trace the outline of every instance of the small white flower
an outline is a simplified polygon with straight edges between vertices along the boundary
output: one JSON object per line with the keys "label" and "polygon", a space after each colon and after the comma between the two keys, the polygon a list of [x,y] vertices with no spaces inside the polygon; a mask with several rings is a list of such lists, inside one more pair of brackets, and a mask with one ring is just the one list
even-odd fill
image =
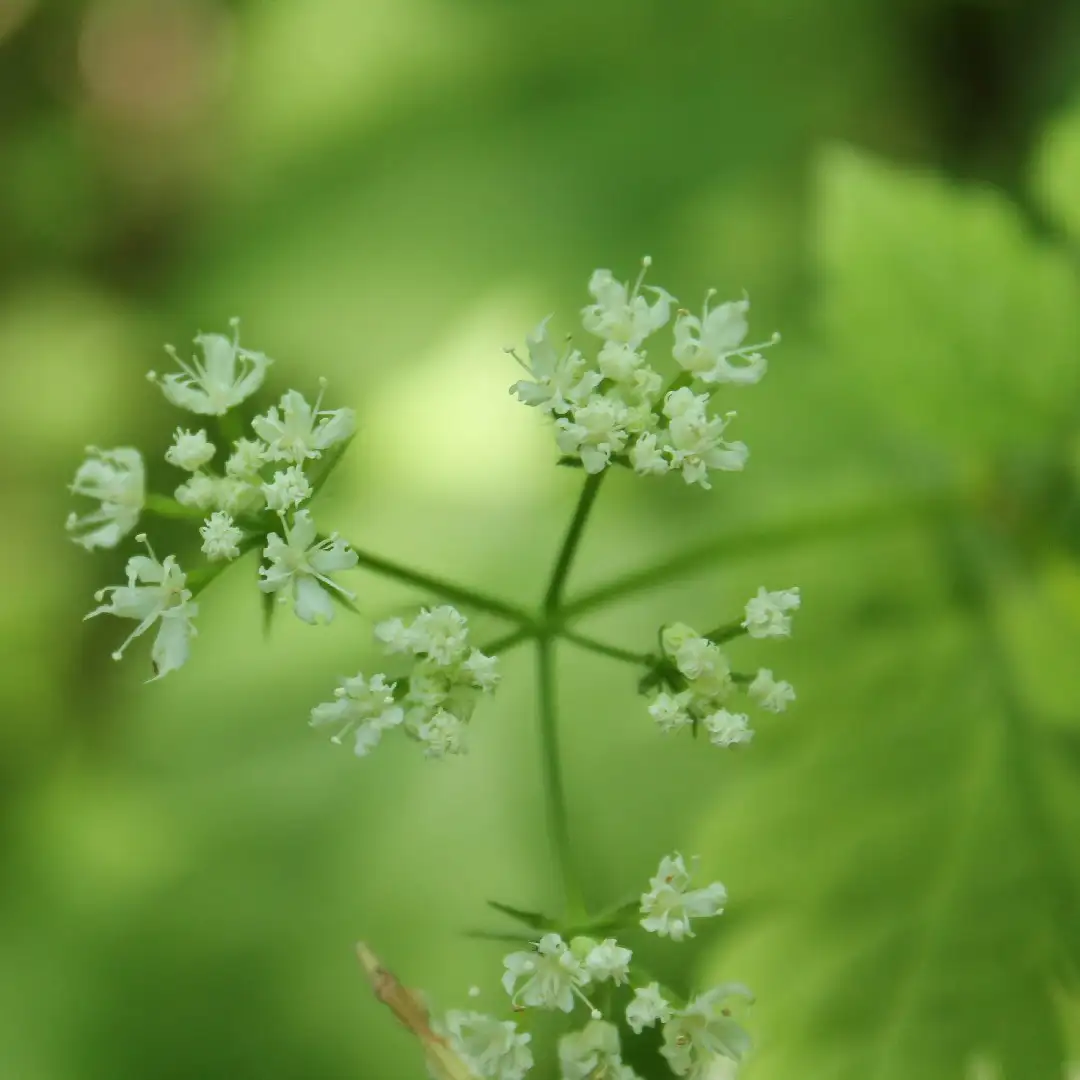
{"label": "small white flower", "polygon": [[516,1025],[513,1021],[501,1021],[476,1012],[451,1011],[446,1014],[444,1026],[453,1049],[477,1076],[486,1080],[522,1080],[534,1063],[529,1044],[531,1037],[528,1033],[518,1033]]}
{"label": "small white flower", "polygon": [[[102,613],[139,620],[139,625],[112,655],[114,660],[119,660],[130,642],[147,631],[156,622],[161,622],[151,652],[155,680],[180,667],[187,659],[190,639],[196,632],[193,621],[199,609],[186,585],[186,577],[170,554],[160,563],[147,543],[148,556],[138,555],[129,559],[126,566],[127,584],[123,586],[110,586],[94,594],[100,606],[86,615],[87,620]],[[137,539],[145,543],[147,538],[141,533]],[[100,603],[108,596],[108,603]]]}
{"label": "small white flower", "polygon": [[216,509],[235,516],[256,511],[265,504],[261,488],[231,476],[220,477],[197,471],[188,481],[176,488],[174,496],[181,505],[204,511]]}
{"label": "small white flower", "polygon": [[621,1061],[621,1048],[618,1030],[613,1024],[595,1018],[580,1031],[567,1034],[560,1038],[558,1046],[559,1061],[562,1080],[636,1080],[636,1074]]}
{"label": "small white flower", "polygon": [[320,409],[325,380],[314,407],[298,391],[290,390],[283,395],[278,406],[272,407],[265,416],[257,416],[252,422],[253,429],[265,443],[267,460],[292,462],[301,465],[307,458],[318,458],[327,448],[352,436],[355,429],[355,411],[347,408],[330,411]]}
{"label": "small white flower", "polygon": [[467,618],[450,605],[442,605],[433,609],[422,609],[410,628],[410,648],[417,654],[425,654],[442,666],[458,663],[464,657],[467,647],[468,625]]}
{"label": "small white flower", "polygon": [[231,516],[222,510],[211,514],[199,530],[203,540],[201,549],[211,561],[236,559],[240,553],[239,545],[244,537],[243,531],[235,525]]}
{"label": "small white flower", "polygon": [[442,758],[467,752],[466,738],[466,726],[461,719],[449,711],[439,708],[428,719],[413,723],[415,734],[424,747],[424,755],[430,758]]}
{"label": "small white flower", "polygon": [[671,1006],[661,993],[658,982],[653,982],[644,987],[636,988],[634,998],[626,1008],[626,1020],[629,1027],[637,1034],[641,1034],[644,1028],[653,1026],[658,1022],[665,1022],[670,1018],[672,1011]]}
{"label": "small white flower", "polygon": [[796,699],[795,690],[789,682],[775,680],[771,670],[761,668],[748,688],[748,692],[762,708],[772,712],[779,713],[785,711],[788,705]]}
{"label": "small white flower", "polygon": [[677,853],[662,858],[657,872],[650,882],[650,890],[642,895],[640,911],[645,917],[640,922],[645,930],[669,937],[676,942],[692,936],[691,919],[715,916],[721,914],[727,899],[726,889],[720,882],[715,882],[703,888],[688,890],[692,872],[688,871],[681,855]]}
{"label": "small white flower", "polygon": [[484,692],[492,692],[497,686],[501,678],[498,668],[499,660],[497,656],[489,656],[483,653],[479,649],[473,648],[467,659],[462,664],[463,671],[467,673],[473,684],[476,688]]}
{"label": "small white flower", "polygon": [[645,363],[645,356],[629,344],[616,341],[606,341],[597,355],[597,366],[602,376],[616,383],[633,385],[636,381],[638,373]]}
{"label": "small white flower", "polygon": [[404,653],[413,651],[413,636],[409,627],[400,618],[396,617],[382,622],[373,627],[376,638],[385,646],[387,653]]}
{"label": "small white flower", "polygon": [[606,340],[629,345],[635,349],[651,334],[667,323],[674,298],[662,288],[646,287],[656,298],[651,305],[640,295],[644,276],[652,261],[647,257],[642,262],[642,270],[632,290],[628,290],[626,285],[615,280],[610,270],[598,268],[589,280],[588,290],[596,301],[582,310],[583,325],[586,330]]}
{"label": "small white flower", "polygon": [[710,311],[709,303],[716,291],[711,290],[706,296],[702,318],[683,312],[677,317],[674,330],[675,341],[673,356],[682,367],[704,382],[712,384],[729,383],[747,385],[757,383],[764,376],[767,364],[764,356],[756,350],[776,344],[780,339],[777,333],[770,341],[751,345],[742,346],[748,327],[746,314],[749,309],[749,300],[725,303]]}
{"label": "small white flower", "polygon": [[632,447],[629,453],[630,464],[639,475],[660,475],[670,470],[670,463],[664,455],[662,448],[658,444],[658,438],[655,432],[644,432],[638,439]]}
{"label": "small white flower", "polygon": [[504,959],[505,970],[501,983],[515,1005],[572,1011],[575,995],[589,980],[588,973],[558,934],[552,933],[543,936],[532,951],[521,951],[509,954]]}
{"label": "small white flower", "polygon": [[719,646],[698,634],[686,624],[677,623],[664,627],[661,636],[661,643],[665,654],[673,660],[681,674],[688,679],[695,680],[720,673],[726,675],[729,670],[728,662]]}
{"label": "small white flower", "polygon": [[160,378],[153,372],[149,373],[150,380],[158,382],[168,400],[179,407],[198,414],[222,415],[254,393],[262,384],[266,370],[272,361],[263,354],[241,348],[238,342],[239,320],[233,319],[230,324],[235,332],[232,341],[220,334],[198,334],[194,343],[202,349],[204,360],[183,361],[172,346],[166,346],[166,350],[182,369],[180,374],[172,373]]}
{"label": "small white flower", "polygon": [[523,362],[512,349],[507,350],[531,376],[533,380],[520,380],[510,388],[510,392],[526,405],[538,407],[544,412],[558,414],[568,413],[573,406],[584,402],[598,386],[602,378],[600,373],[589,369],[580,352],[567,346],[560,355],[551,341],[547,326],[550,316],[542,321],[526,339],[530,363]]}
{"label": "small white flower", "polygon": [[587,473],[595,474],[606,468],[612,457],[624,448],[628,439],[626,406],[613,398],[592,398],[584,405],[573,410],[572,419],[560,418],[556,421],[556,442],[562,454],[579,456]]}
{"label": "small white flower", "polygon": [[749,727],[749,717],[744,714],[733,714],[723,708],[703,718],[702,724],[709,734],[709,740],[712,745],[724,747],[751,742],[754,733]]}
{"label": "small white flower", "polygon": [[187,481],[176,488],[174,495],[177,501],[182,505],[201,510],[209,510],[217,506],[218,500],[218,478],[201,472],[195,474]]}
{"label": "small white flower", "polygon": [[209,440],[204,429],[194,433],[177,427],[174,437],[174,441],[165,454],[165,460],[170,464],[185,471],[195,473],[212,459],[216,451],[215,447]]}
{"label": "small white flower", "polygon": [[649,713],[664,733],[669,734],[691,724],[692,718],[688,711],[693,695],[687,690],[674,695],[667,691],[658,691],[647,708]]}
{"label": "small white flower", "polygon": [[746,1030],[730,1016],[731,1009],[724,1004],[731,997],[741,997],[753,1001],[753,994],[743,984],[729,983],[700,994],[683,1009],[675,1011],[663,1028],[664,1043],[661,1051],[675,1075],[701,1077],[718,1060],[742,1061],[750,1049],[751,1042]]}
{"label": "small white flower", "polygon": [[402,723],[404,719],[404,710],[394,701],[395,684],[387,682],[384,674],[377,674],[368,679],[361,673],[351,678],[343,679],[334,691],[335,701],[317,705],[310,713],[310,726],[317,727],[332,725],[339,729],[330,740],[340,745],[348,735],[354,734],[354,751],[357,756],[364,756],[372,751],[380,740],[383,732]]}
{"label": "small white flower", "polygon": [[268,508],[279,513],[298,506],[313,495],[313,490],[301,466],[293,465],[275,472],[272,482],[260,485]]}
{"label": "small white flower", "polygon": [[695,395],[687,386],[668,393],[662,412],[668,417],[668,449],[673,469],[681,469],[686,484],[696,483],[708,490],[711,486],[708,479],[708,470],[739,471],[744,467],[749,455],[748,447],[742,442],[727,443],[722,437],[732,412],[725,417],[707,416],[708,395]]}
{"label": "small white flower", "polygon": [[242,438],[235,441],[233,451],[227,460],[225,466],[226,475],[240,479],[250,481],[258,475],[259,471],[266,460],[267,446],[260,440],[251,440]]}
{"label": "small white flower", "polygon": [[78,468],[70,488],[71,492],[101,502],[98,509],[81,516],[72,511],[64,525],[74,541],[88,550],[113,547],[137,525],[145,500],[145,471],[139,450],[127,447],[104,450],[87,447],[88,458]]}
{"label": "small white flower", "polygon": [[621,985],[629,981],[629,965],[632,958],[632,950],[618,946],[616,939],[608,938],[593,947],[586,955],[583,962],[586,970],[593,981],[600,982],[610,979],[617,985]]}
{"label": "small white flower", "polygon": [[334,535],[320,541],[309,511],[302,510],[296,513],[291,528],[283,523],[284,539],[273,533],[269,533],[263,555],[267,565],[261,566],[259,586],[266,593],[281,593],[280,600],[291,599],[295,613],[303,620],[312,624],[330,622],[334,613],[332,600],[327,590],[332,588],[351,600],[356,597],[331,579],[331,573],[351,568],[357,564],[357,557],[344,540]]}
{"label": "small white flower", "polygon": [[790,635],[792,619],[788,613],[800,607],[800,590],[796,588],[771,592],[760,586],[757,594],[746,603],[745,610],[745,617],[741,624],[753,638],[785,637]]}

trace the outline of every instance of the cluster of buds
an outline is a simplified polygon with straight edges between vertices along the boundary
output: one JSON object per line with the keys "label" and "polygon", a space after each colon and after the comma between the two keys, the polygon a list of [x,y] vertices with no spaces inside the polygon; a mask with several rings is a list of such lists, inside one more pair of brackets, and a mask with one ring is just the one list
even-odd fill
{"label": "cluster of buds", "polygon": [[771,670],[762,668],[752,675],[734,672],[720,643],[745,632],[755,638],[788,637],[791,629],[791,613],[801,605],[798,588],[771,592],[763,588],[746,604],[744,620],[703,636],[684,623],[669,624],[660,631],[661,658],[641,685],[650,695],[648,711],[662,731],[669,734],[689,727],[695,734],[703,727],[712,745],[730,747],[749,742],[754,737],[748,714],[728,710],[734,693],[743,691],[762,709],[776,713],[784,711],[797,695],[789,682],[776,680]]}
{"label": "cluster of buds", "polygon": [[[70,489],[100,504],[91,513],[69,515],[66,528],[73,539],[88,550],[116,547],[134,529],[147,509],[197,521],[205,565],[185,573],[174,554],[158,560],[143,533],[135,538],[146,544],[147,554],[133,556],[127,563],[127,583],[98,591],[99,606],[86,617],[107,614],[138,620],[137,628],[113,655],[118,659],[129,642],[157,624],[158,632],[150,654],[157,679],[185,663],[198,609],[193,596],[222,566],[250,550],[261,550],[259,589],[283,603],[290,603],[298,617],[313,624],[332,620],[335,600],[351,601],[353,596],[332,575],[356,566],[357,556],[337,535],[321,536],[307,507],[353,433],[356,417],[351,409],[323,411],[320,400],[311,406],[298,391],[290,390],[266,413],[251,420],[253,438],[235,437],[224,454],[204,430],[178,429],[164,456],[168,464],[189,474],[171,498],[146,494],[144,459],[135,448],[89,449]],[[196,414],[220,419],[258,390],[272,361],[266,355],[240,347],[237,322],[233,319],[233,335],[200,334],[194,339],[202,358],[184,362],[170,346],[166,349],[182,369],[177,373],[149,375],[172,404]],[[212,468],[215,457],[223,462],[220,472]]]}
{"label": "cluster of buds", "polygon": [[679,472],[687,483],[710,487],[709,472],[742,470],[749,455],[745,443],[725,441],[724,434],[735,412],[716,413],[712,399],[721,385],[753,385],[765,375],[766,361],[760,350],[779,341],[779,336],[755,345],[743,344],[747,331],[748,298],[709,308],[714,292],[707,293],[701,317],[679,309],[674,322],[673,375],[668,381],[649,361],[646,342],[669,322],[675,298],[664,289],[642,284],[651,260],[647,257],[633,286],[615,280],[610,270],[595,270],[587,287],[595,301],[581,311],[583,329],[603,342],[592,360],[568,342],[561,348],[552,341],[546,317],[527,339],[528,362],[509,350],[530,375],[510,389],[523,402],[553,417],[557,447],[567,459],[580,463],[588,473],[600,473],[613,462],[630,466],[642,476]]}
{"label": "cluster of buds", "polygon": [[377,624],[375,634],[389,653],[403,653],[416,658],[412,669],[405,681],[388,682],[385,673],[366,677],[362,673],[340,681],[333,701],[317,705],[311,712],[310,722],[313,727],[333,726],[337,729],[332,741],[340,743],[351,734],[356,756],[367,756],[379,743],[384,731],[399,727],[424,746],[425,756],[439,758],[466,751],[465,731],[481,695],[493,692],[499,681],[498,660],[469,645],[467,619],[453,607],[446,605],[423,611],[408,625],[397,618]]}
{"label": "cluster of buds", "polygon": [[[662,1038],[660,1051],[675,1076],[703,1076],[720,1061],[739,1062],[749,1050],[749,1036],[732,1014],[732,999],[753,999],[746,987],[729,982],[684,999],[652,978],[638,978],[632,952],[611,936],[599,941],[587,934],[548,932],[525,949],[506,955],[502,982],[517,1020],[503,1020],[474,1011],[451,1011],[436,1028],[463,1067],[462,1074],[492,1080],[522,1080],[533,1065],[529,1034],[517,1028],[530,1009],[551,1010],[572,1014],[581,1006],[588,1017],[583,1026],[560,1037],[558,1051],[562,1080],[588,1080],[595,1077],[636,1080],[638,1074],[623,1061],[619,1028],[614,1021],[620,1017],[635,1035],[660,1024]],[[693,863],[689,870],[682,856],[676,853],[662,860],[648,890],[624,913],[636,910],[640,927],[676,942],[692,937],[691,921],[721,915],[728,893],[720,882],[692,889]],[[606,983],[612,988],[606,1000],[623,1002],[608,1016],[593,1003]]]}

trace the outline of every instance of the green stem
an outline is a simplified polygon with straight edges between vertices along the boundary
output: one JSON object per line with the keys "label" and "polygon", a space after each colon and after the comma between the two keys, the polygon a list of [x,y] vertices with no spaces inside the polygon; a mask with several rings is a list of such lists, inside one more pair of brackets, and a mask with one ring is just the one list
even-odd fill
{"label": "green stem", "polygon": [[533,616],[523,609],[467,587],[424,573],[352,547],[358,558],[359,564],[381,575],[392,578],[431,592],[445,599],[499,616],[522,626],[531,628],[534,624]]}
{"label": "green stem", "polygon": [[747,633],[747,628],[743,626],[741,621],[736,621],[724,625],[713,630],[704,635],[708,640],[716,644],[721,645],[742,635]]}
{"label": "green stem", "polygon": [[558,610],[564,587],[586,523],[606,471],[588,475],[581,493],[576,509],[565,536],[544,599],[544,611],[549,614]]}
{"label": "green stem", "polygon": [[656,663],[657,658],[648,654],[638,653],[613,646],[587,636],[563,628],[558,633],[564,639],[584,649],[618,660],[635,665],[650,667]]}
{"label": "green stem", "polygon": [[558,885],[565,899],[564,921],[570,923],[578,921],[584,916],[585,910],[574,870],[567,807],[558,739],[553,645],[555,641],[544,633],[537,638],[537,668],[541,757],[547,824]]}
{"label": "green stem", "polygon": [[503,654],[522,642],[535,638],[536,634],[535,628],[531,626],[525,626],[501,636],[480,647],[480,652],[490,656]]}

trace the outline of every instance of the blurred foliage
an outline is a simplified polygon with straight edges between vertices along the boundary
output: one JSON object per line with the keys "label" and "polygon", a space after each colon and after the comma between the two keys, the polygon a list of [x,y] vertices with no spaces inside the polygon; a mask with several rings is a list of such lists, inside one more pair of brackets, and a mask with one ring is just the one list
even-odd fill
{"label": "blurred foliage", "polygon": [[[461,1005],[474,982],[494,1009],[501,948],[460,932],[497,926],[488,898],[529,909],[551,904],[528,652],[511,653],[496,703],[477,716],[473,754],[440,768],[393,744],[360,763],[305,730],[304,716],[338,676],[370,661],[368,621],[417,598],[365,576],[362,614],[317,632],[281,619],[266,643],[250,565],[237,567],[206,591],[192,664],[160,685],[142,686],[141,653],[111,665],[116,626],[80,623],[95,589],[119,576],[125,552],[90,558],[63,538],[67,482],[85,444],[136,444],[159,458],[178,419],[142,377],[168,341],[244,316],[244,339],[278,358],[266,396],[329,376],[331,401],[356,405],[362,428],[319,514],[364,548],[533,602],[581,480],[553,466],[549,435],[505,393],[513,374],[500,351],[549,311],[569,330],[593,266],[628,272],[649,251],[659,280],[694,308],[705,286],[753,295],[755,329],[785,331],[766,381],[736,401],[753,464],[709,495],[619,475],[607,486],[571,586],[584,591],[721,534],[716,560],[584,618],[582,630],[643,649],[664,620],[714,626],[762,584],[803,586],[798,632],[779,657],[748,641],[731,647],[741,667],[768,662],[799,688],[798,709],[762,727],[749,751],[722,755],[688,740],[658,741],[626,668],[564,646],[559,653],[567,775],[579,860],[596,906],[635,892],[665,850],[699,851],[733,897],[729,911],[673,971],[645,940],[632,942],[666,979],[686,985],[737,977],[758,992],[749,1080],[962,1080],[983,1059],[1009,1080],[1057,1078],[1078,1047],[1080,755],[1080,286],[1080,107],[1074,105],[1080,10],[1066,0],[875,0],[582,4],[433,0],[220,4],[205,0],[9,0],[0,6],[0,439],[6,462],[0,710],[0,1074],[24,1080],[420,1076],[420,1055],[362,984],[350,946],[360,936],[441,1006]],[[899,507],[868,525],[862,506]]]}

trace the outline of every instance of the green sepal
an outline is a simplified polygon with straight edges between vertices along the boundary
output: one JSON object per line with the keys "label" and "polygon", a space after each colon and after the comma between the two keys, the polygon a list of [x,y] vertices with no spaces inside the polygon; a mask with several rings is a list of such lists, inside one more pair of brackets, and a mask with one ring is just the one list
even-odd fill
{"label": "green sepal", "polygon": [[579,458],[567,455],[559,458],[556,462],[557,466],[579,469],[584,468],[583,463]]}
{"label": "green sepal", "polygon": [[202,519],[206,517],[207,512],[197,508],[184,506],[170,496],[151,493],[145,496],[143,508],[145,512],[169,519],[188,520]]}
{"label": "green sepal", "polygon": [[530,944],[533,940],[533,934],[512,931],[506,932],[471,929],[463,932],[464,937],[471,939],[521,944]]}
{"label": "green sepal", "polygon": [[275,594],[264,591],[261,596],[262,626],[264,637],[268,638],[270,634],[273,619],[278,604]]}
{"label": "green sepal", "polygon": [[493,909],[514,919],[535,930],[549,930],[555,927],[554,921],[541,913],[527,911],[497,901],[487,900],[487,905]]}

